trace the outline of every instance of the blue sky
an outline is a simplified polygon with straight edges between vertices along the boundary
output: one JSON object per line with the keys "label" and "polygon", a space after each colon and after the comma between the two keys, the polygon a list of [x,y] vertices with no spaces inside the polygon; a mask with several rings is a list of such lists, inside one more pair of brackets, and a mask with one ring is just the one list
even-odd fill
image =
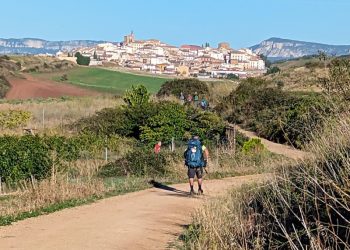
{"label": "blue sky", "polygon": [[50,40],[62,40],[83,39],[117,41],[121,41],[124,34],[128,33],[133,29],[137,39],[156,38],[168,43],[176,45],[187,44],[200,44],[208,42],[213,46],[222,41],[227,41],[235,48],[250,46],[271,37],[277,37],[333,44],[350,44],[350,19],[348,15],[350,11],[350,0],[175,0],[84,0],[60,0],[56,1],[40,0],[13,0],[9,1],[1,1],[0,38],[15,38],[32,37]]}

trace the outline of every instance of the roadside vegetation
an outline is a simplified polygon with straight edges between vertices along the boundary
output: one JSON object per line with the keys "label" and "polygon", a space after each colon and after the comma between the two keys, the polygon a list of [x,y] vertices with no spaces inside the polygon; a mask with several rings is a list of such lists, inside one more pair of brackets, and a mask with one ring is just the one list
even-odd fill
{"label": "roadside vegetation", "polygon": [[[193,221],[181,237],[180,248],[185,249],[349,249],[350,241],[350,210],[349,206],[350,188],[349,176],[350,164],[349,156],[350,140],[350,120],[348,96],[349,80],[348,58],[341,58],[332,61],[325,83],[322,87],[327,95],[306,95],[307,105],[298,112],[304,112],[309,106],[309,111],[301,115],[303,119],[295,129],[299,132],[307,131],[307,140],[303,142],[303,149],[309,152],[309,157],[297,162],[282,163],[276,170],[273,178],[264,183],[245,186],[238,190],[232,190],[224,196],[208,202],[194,213]],[[265,80],[254,80],[250,79],[239,87],[236,93],[231,94],[238,105],[242,105],[242,100],[249,100],[253,96],[259,100],[258,96],[249,88],[250,84],[256,84],[258,89],[267,100],[273,112],[278,113],[274,107],[285,103],[276,96],[278,89],[272,89]],[[255,109],[264,113],[264,109],[256,109],[252,102],[248,102],[235,112],[246,114]],[[332,108],[326,111],[322,108],[324,104]],[[283,97],[289,97],[291,93],[280,93]],[[316,123],[309,123],[307,117],[314,117],[311,121]],[[294,113],[294,106],[287,113]],[[263,94],[266,89],[272,95]],[[259,126],[266,127],[267,121]],[[271,116],[272,122],[276,116]],[[294,93],[299,101],[298,94]]]}
{"label": "roadside vegetation", "polygon": [[[225,122],[217,115],[208,111],[202,111],[191,106],[184,106],[174,101],[152,99],[150,94],[144,86],[138,85],[125,92],[123,99],[75,98],[65,100],[59,99],[48,101],[15,102],[11,104],[2,104],[2,108],[7,115],[10,106],[19,108],[12,115],[22,117],[14,119],[19,129],[17,133],[4,133],[0,138],[0,151],[2,155],[0,162],[1,190],[0,201],[0,224],[5,225],[17,220],[26,218],[89,202],[113,195],[142,189],[150,187],[149,181],[154,180],[165,183],[185,182],[186,176],[182,156],[187,140],[193,132],[200,135],[213,154],[207,178],[221,178],[229,176],[264,172],[272,170],[269,166],[262,167],[261,162],[274,160],[279,161],[284,159],[268,152],[256,142],[249,141],[244,136],[237,134],[236,145],[233,149],[225,139]],[[53,122],[45,122],[45,127],[34,131],[36,135],[21,135],[22,119],[36,120],[36,124],[40,127],[43,106]],[[164,144],[161,153],[156,156],[153,152],[154,143],[160,139]],[[68,119],[64,123],[60,123],[60,115]],[[175,148],[169,150],[172,140]],[[11,132],[10,126],[6,125]]]}
{"label": "roadside vegetation", "polygon": [[185,249],[349,249],[350,218],[349,197],[349,169],[350,125],[349,114],[340,117],[326,126],[330,128],[321,134],[315,134],[313,141],[306,148],[314,156],[301,162],[280,168],[274,180],[261,185],[246,186],[239,190],[233,190],[225,196],[207,203],[194,214],[193,222],[182,237]]}
{"label": "roadside vegetation", "polygon": [[296,147],[300,148],[310,141],[312,132],[323,127],[323,122],[326,117],[330,117],[339,112],[340,106],[335,103],[340,103],[337,98],[330,98],[318,93],[302,92],[293,92],[285,91],[274,85],[270,82],[263,79],[255,79],[251,78],[241,82],[237,89],[231,92],[229,96],[224,98],[222,102],[216,106],[215,110],[226,119],[232,123],[240,124],[244,128],[257,132],[258,135],[270,140],[280,143],[287,143]]}

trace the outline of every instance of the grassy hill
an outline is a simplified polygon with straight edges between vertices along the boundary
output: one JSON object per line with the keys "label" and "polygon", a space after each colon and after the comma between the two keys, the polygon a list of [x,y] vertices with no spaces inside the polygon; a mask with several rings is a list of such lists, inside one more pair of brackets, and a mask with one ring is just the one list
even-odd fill
{"label": "grassy hill", "polygon": [[[65,72],[46,74],[42,75],[56,81],[62,81],[76,85],[84,87],[91,88],[96,90],[117,93],[121,93],[133,85],[142,84],[147,87],[148,90],[153,93],[157,92],[162,84],[166,81],[166,79],[157,77],[135,75],[131,74],[114,71],[98,68],[77,67],[76,68],[69,70]],[[65,79],[63,79],[62,75],[66,75]]]}
{"label": "grassy hill", "polygon": [[329,64],[330,60],[328,60],[325,62],[321,61],[317,58],[313,57],[304,57],[306,58],[301,58],[273,64],[272,67],[278,67],[280,70],[280,72],[268,75],[263,77],[264,79],[269,80],[277,84],[282,84],[285,90],[304,91],[312,91],[321,92],[319,78],[323,78],[327,76],[328,68],[324,66]]}

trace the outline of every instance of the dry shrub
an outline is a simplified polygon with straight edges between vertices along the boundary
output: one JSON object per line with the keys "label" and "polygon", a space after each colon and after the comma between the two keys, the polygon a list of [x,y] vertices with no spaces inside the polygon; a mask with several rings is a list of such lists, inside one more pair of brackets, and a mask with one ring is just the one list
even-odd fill
{"label": "dry shrub", "polygon": [[330,123],[323,134],[315,136],[313,142],[306,148],[313,153],[311,157],[290,167],[286,166],[277,174],[275,179],[260,187],[247,187],[241,190],[232,192],[225,197],[205,205],[196,215],[192,225],[185,236],[186,248],[197,249],[350,249],[350,133],[350,122],[349,113]]}
{"label": "dry shrub", "polygon": [[95,195],[102,195],[106,190],[103,182],[95,179],[85,180],[75,179],[74,181],[66,176],[62,176],[54,180],[49,179],[35,183],[22,184],[27,188],[27,190],[19,193],[13,197],[5,200],[0,203],[0,216],[6,216],[19,214],[22,212],[34,211],[41,208],[54,204],[74,199],[80,199]]}
{"label": "dry shrub", "polygon": [[[89,161],[78,161],[73,163],[69,171],[65,173],[59,173],[55,166],[52,167],[51,176],[45,180],[39,181],[32,178],[30,181],[20,181],[14,186],[2,189],[5,191],[17,190],[15,193],[0,203],[0,217],[5,216],[18,214],[22,212],[33,211],[54,204],[74,199],[80,199],[96,195],[101,195],[107,191],[103,181],[93,177],[100,165],[102,161],[91,160]],[[72,172],[76,173],[76,177],[72,177]]]}

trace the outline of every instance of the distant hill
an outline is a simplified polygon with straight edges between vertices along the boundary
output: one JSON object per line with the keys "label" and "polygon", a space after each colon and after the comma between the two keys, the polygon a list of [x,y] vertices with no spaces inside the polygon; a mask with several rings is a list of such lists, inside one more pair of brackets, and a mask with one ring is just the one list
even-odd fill
{"label": "distant hill", "polygon": [[61,41],[48,41],[40,39],[33,38],[13,39],[4,39],[0,38],[0,54],[46,54],[44,53],[54,54],[61,50],[65,50],[69,51],[76,48],[83,47],[89,47],[94,46],[100,43],[104,43],[104,41],[81,40]]}
{"label": "distant hill", "polygon": [[338,56],[350,54],[350,45],[331,45],[316,43],[300,41],[286,39],[276,38],[271,38],[264,41],[257,45],[250,47],[255,53],[259,54],[263,54],[267,56],[272,61],[289,59],[302,57],[304,56],[317,54],[319,50],[323,51],[330,55],[334,55]]}

